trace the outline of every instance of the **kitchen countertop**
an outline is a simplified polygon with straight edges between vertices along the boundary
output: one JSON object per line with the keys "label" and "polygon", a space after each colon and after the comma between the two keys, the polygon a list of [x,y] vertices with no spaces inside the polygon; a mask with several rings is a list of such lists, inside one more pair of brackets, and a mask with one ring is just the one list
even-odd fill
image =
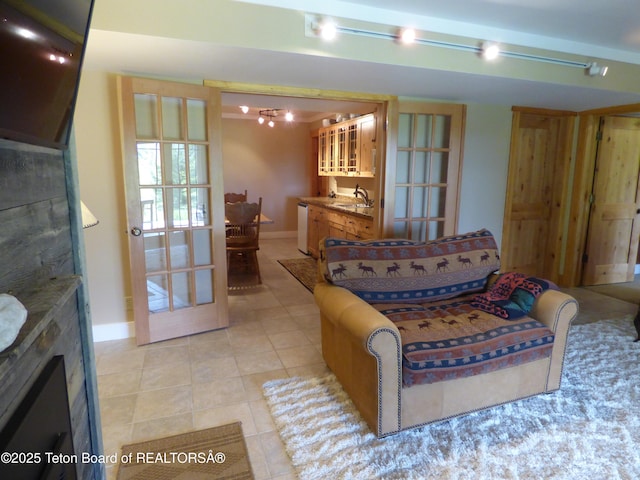
{"label": "kitchen countertop", "polygon": [[[373,207],[367,207],[357,206],[356,200],[354,198],[344,197],[328,198],[330,197],[299,197],[298,200],[303,203],[328,208],[345,213],[352,214],[368,219],[373,219]],[[361,199],[357,202],[360,203]]]}

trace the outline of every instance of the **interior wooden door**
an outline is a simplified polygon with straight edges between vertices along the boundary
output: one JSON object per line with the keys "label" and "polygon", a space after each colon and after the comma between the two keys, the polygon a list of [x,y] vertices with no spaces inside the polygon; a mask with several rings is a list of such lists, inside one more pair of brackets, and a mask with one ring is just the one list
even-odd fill
{"label": "interior wooden door", "polygon": [[639,220],[640,204],[639,180],[640,168],[640,119],[631,117],[602,116],[596,163],[582,282],[583,286],[633,281],[640,236],[640,224]]}
{"label": "interior wooden door", "polygon": [[570,151],[574,122],[573,117],[559,112],[532,112],[515,110],[513,117],[511,145],[501,255],[501,271],[514,271],[558,281],[559,274],[564,214],[564,209],[567,205],[568,179],[571,155]]}
{"label": "interior wooden door", "polygon": [[137,343],[144,344],[228,326],[226,258],[220,124],[220,93],[214,88],[127,77],[120,77],[119,82],[123,144],[123,156],[134,317]]}

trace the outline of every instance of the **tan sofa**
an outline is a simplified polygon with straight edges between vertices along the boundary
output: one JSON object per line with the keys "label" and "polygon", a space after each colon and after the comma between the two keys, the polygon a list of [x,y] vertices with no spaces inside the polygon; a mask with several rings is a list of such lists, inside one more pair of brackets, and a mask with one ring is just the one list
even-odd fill
{"label": "tan sofa", "polygon": [[[528,316],[543,323],[555,334],[549,356],[481,374],[409,386],[403,385],[403,346],[401,333],[397,325],[361,297],[369,295],[331,283],[345,278],[344,273],[352,265],[344,261],[327,259],[326,239],[320,244],[319,281],[313,292],[321,314],[322,351],[326,362],[375,434],[382,437],[404,430],[559,389],[569,326],[577,314],[578,306],[575,299],[555,289],[546,290],[536,298]],[[434,258],[421,257],[427,271],[424,281],[428,275],[434,275],[445,258],[449,258],[449,266],[459,257],[459,252],[452,252],[450,257],[443,254],[441,247]],[[360,276],[353,274],[353,281],[372,278],[392,285],[395,271],[390,275],[373,262],[367,263],[378,270],[376,276],[366,277],[362,262],[358,262]],[[488,249],[480,248],[463,256],[478,266],[481,257],[486,259]],[[415,274],[415,257],[405,259],[408,263],[386,263],[399,270],[410,264]],[[348,255],[359,254],[352,247]],[[343,271],[332,275],[336,268]],[[407,275],[406,279],[413,281],[414,277]],[[494,263],[485,269],[493,269]]]}

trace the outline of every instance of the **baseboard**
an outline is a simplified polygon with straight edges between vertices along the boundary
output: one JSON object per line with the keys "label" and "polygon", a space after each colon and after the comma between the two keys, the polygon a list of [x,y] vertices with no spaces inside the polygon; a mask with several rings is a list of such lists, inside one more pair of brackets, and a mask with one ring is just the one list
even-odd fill
{"label": "baseboard", "polygon": [[284,231],[266,232],[260,231],[260,237],[264,239],[268,239],[289,238],[297,238],[297,231]]}
{"label": "baseboard", "polygon": [[133,322],[120,322],[118,323],[114,323],[98,325],[94,325],[92,328],[94,343],[135,337],[135,330]]}

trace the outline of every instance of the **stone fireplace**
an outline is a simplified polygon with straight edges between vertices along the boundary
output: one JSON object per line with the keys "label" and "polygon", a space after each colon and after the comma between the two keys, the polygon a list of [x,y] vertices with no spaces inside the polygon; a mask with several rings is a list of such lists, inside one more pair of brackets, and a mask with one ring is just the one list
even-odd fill
{"label": "stone fireplace", "polygon": [[[68,440],[76,454],[101,454],[101,439],[92,345],[78,250],[80,229],[70,199],[74,198],[73,166],[66,152],[0,140],[0,222],[2,229],[0,236],[0,292],[14,295],[26,308],[29,315],[14,344],[0,353],[0,433],[15,422],[14,418],[21,417],[21,407],[42,373],[47,371],[54,357],[63,358],[68,408],[72,434]],[[80,480],[104,478],[103,465],[78,462],[71,466]],[[47,402],[51,415],[59,415],[60,410]],[[0,470],[0,478],[15,478],[4,475]]]}

